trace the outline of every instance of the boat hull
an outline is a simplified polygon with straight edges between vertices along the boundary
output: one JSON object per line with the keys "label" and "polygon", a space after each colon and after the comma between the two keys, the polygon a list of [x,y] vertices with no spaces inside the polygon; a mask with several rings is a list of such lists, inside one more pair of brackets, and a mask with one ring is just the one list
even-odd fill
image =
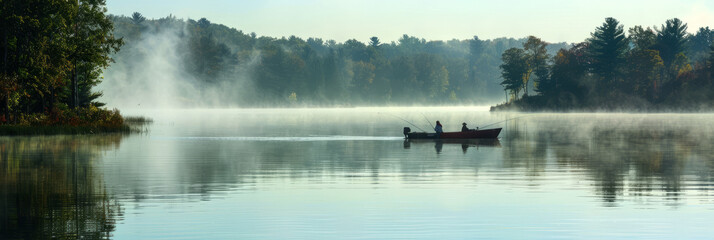
{"label": "boat hull", "polygon": [[495,129],[474,130],[459,132],[445,132],[438,136],[436,133],[414,132],[407,133],[407,138],[410,139],[493,139],[498,137],[502,128],[493,128]]}

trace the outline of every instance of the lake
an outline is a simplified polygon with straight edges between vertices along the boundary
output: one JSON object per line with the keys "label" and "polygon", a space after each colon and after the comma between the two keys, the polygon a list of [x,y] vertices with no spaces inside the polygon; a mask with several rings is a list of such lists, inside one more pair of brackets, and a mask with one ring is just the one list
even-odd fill
{"label": "lake", "polygon": [[[410,108],[143,110],[126,111],[125,115],[142,115],[155,119],[142,134],[124,135],[0,137],[0,239],[74,238],[145,239],[608,239],[709,239],[714,231],[714,114],[542,113],[490,113],[483,107]],[[404,141],[402,127],[428,130],[435,120],[443,122],[445,131],[459,131],[463,121],[472,126],[503,127],[498,141]]]}

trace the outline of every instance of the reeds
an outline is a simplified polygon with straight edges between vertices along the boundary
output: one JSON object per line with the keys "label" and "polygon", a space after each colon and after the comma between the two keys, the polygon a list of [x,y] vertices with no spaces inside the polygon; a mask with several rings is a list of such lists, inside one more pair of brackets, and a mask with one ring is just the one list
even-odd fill
{"label": "reeds", "polygon": [[131,124],[144,124],[153,123],[153,119],[142,116],[128,116],[124,117],[124,123]]}

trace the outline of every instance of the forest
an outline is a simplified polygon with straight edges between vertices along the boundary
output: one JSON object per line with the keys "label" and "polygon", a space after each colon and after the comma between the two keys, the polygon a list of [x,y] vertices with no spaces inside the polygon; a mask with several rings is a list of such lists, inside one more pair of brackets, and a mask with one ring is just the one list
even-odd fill
{"label": "forest", "polygon": [[[362,41],[355,39],[339,42],[319,38],[279,37],[260,36],[211,22],[205,18],[183,20],[170,16],[158,19],[147,19],[138,12],[130,16],[112,16],[115,28],[114,34],[124,39],[125,47],[113,57],[117,61],[108,72],[106,77],[133,87],[125,89],[148,88],[168,75],[173,75],[157,88],[175,93],[171,101],[185,107],[220,106],[255,107],[290,106],[458,105],[489,104],[506,101],[506,95],[500,83],[501,53],[507,49],[522,45],[526,39],[501,38],[492,40],[481,40],[476,36],[466,40],[430,41],[405,34],[395,42],[384,43],[376,36]],[[546,46],[548,52],[554,54],[558,49],[570,47],[564,43],[557,43]],[[161,100],[148,98],[133,104],[145,106]],[[166,70],[156,75],[151,69],[158,67]],[[108,95],[115,86],[108,84],[104,92]],[[145,60],[156,55],[166,56],[159,60]],[[157,76],[150,79],[141,79],[153,74]],[[173,51],[161,50],[170,45]],[[156,39],[160,39],[161,44],[155,44]],[[156,62],[167,61],[165,65]]]}
{"label": "forest", "polygon": [[606,18],[605,22],[591,33],[591,37],[569,48],[560,49],[555,55],[550,55],[545,49],[549,44],[531,35],[522,46],[508,49],[502,54],[501,74],[503,87],[509,94],[509,101],[492,109],[498,110],[556,111],[596,111],[600,110],[613,111],[711,111],[714,107],[713,75],[714,69],[714,32],[708,27],[700,28],[693,34],[687,33],[688,26],[679,19],[670,19],[660,26],[654,28],[635,26],[626,30],[615,18]]}

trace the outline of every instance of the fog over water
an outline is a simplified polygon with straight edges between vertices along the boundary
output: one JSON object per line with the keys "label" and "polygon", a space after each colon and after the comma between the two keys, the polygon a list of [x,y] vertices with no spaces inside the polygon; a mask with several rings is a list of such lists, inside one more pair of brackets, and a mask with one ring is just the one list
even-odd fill
{"label": "fog over water", "polygon": [[121,51],[113,56],[115,62],[104,72],[104,80],[96,89],[104,94],[98,100],[107,104],[108,107],[122,109],[163,109],[209,107],[240,107],[234,102],[241,97],[253,96],[252,82],[249,78],[248,74],[259,58],[259,53],[255,52],[250,61],[243,63],[235,69],[229,69],[217,74],[217,84],[207,84],[196,78],[186,70],[186,64],[185,59],[188,54],[187,30],[185,22],[177,22],[166,27],[154,27],[151,31],[142,32],[140,39],[134,39],[123,47]]}

